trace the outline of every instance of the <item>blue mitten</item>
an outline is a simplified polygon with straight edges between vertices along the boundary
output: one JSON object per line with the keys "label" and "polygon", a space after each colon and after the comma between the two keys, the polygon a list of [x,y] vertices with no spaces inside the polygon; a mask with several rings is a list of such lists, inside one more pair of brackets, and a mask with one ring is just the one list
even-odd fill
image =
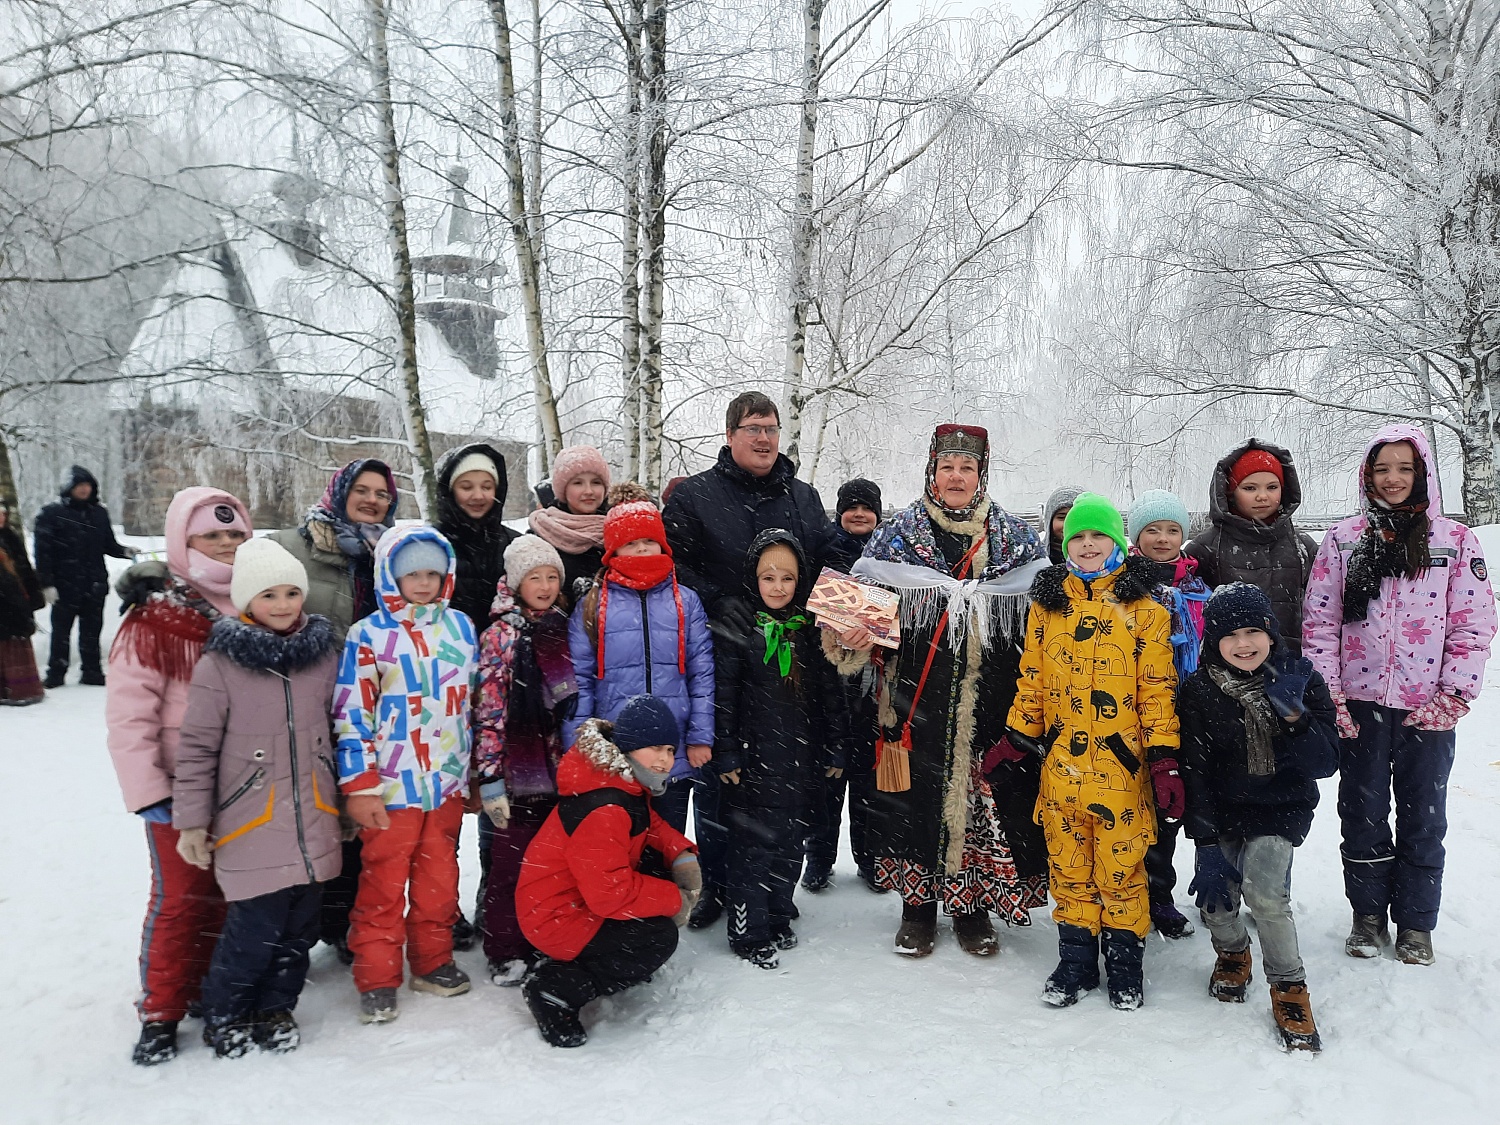
{"label": "blue mitten", "polygon": [[1242,873],[1229,863],[1218,844],[1207,844],[1197,846],[1195,860],[1195,873],[1187,892],[1194,897],[1199,909],[1213,911],[1228,911],[1234,908],[1234,902],[1230,894],[1228,885],[1230,881],[1241,882]]}
{"label": "blue mitten", "polygon": [[1301,717],[1304,710],[1303,696],[1313,670],[1309,660],[1285,654],[1267,660],[1264,667],[1264,688],[1266,696],[1272,707],[1283,719],[1289,722]]}

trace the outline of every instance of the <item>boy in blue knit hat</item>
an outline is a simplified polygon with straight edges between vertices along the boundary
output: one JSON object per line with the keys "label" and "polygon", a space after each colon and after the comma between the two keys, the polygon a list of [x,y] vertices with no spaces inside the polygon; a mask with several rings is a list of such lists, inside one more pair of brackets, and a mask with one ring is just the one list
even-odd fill
{"label": "boy in blue knit hat", "polygon": [[[1196,574],[1197,561],[1181,553],[1191,521],[1184,503],[1174,494],[1165,490],[1150,490],[1141,494],[1130,508],[1127,523],[1132,552],[1152,562],[1157,577],[1151,596],[1171,614],[1173,657],[1179,686],[1196,668],[1203,629],[1203,606],[1212,591]],[[1176,876],[1173,860],[1180,823],[1158,813],[1157,841],[1147,850],[1146,862],[1153,927],[1166,938],[1179,939],[1193,934],[1193,927],[1176,906],[1173,898]]]}
{"label": "boy in blue knit hat", "polygon": [[1339,754],[1333,701],[1325,683],[1310,662],[1284,645],[1270,598],[1255,586],[1238,582],[1220,587],[1207,603],[1201,667],[1178,689],[1186,831],[1198,847],[1191,886],[1217,955],[1208,991],[1222,1002],[1243,1002],[1252,974],[1250,936],[1241,915],[1242,901],[1254,916],[1261,949],[1263,975],[1270,987],[1273,1016],[1286,1049],[1319,1050],[1320,1044],[1311,1009],[1291,904],[1291,869],[1294,850],[1307,836],[1319,796],[1317,780],[1334,774]]}

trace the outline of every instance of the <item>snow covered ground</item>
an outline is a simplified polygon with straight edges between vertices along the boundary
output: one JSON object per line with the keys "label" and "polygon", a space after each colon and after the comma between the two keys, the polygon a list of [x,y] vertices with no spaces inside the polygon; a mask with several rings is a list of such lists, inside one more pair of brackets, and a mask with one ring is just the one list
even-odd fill
{"label": "snow covered ground", "polygon": [[[583,1050],[553,1051],[536,1034],[517,991],[487,985],[479,950],[458,957],[477,982],[471,994],[447,1000],[404,992],[398,1023],[361,1027],[350,973],[320,946],[298,1014],[305,1040],[295,1055],[216,1061],[196,1039],[197,1023],[185,1023],[181,1058],[154,1070],[131,1066],[137,945],[149,878],[141,823],[122,809],[104,743],[103,690],[70,685],[33,709],[0,712],[0,755],[10,792],[0,823],[0,1123],[212,1122],[401,1123],[452,1121],[726,1125],[763,1122],[884,1123],[1052,1121],[1270,1123],[1493,1122],[1500,1118],[1500,667],[1491,669],[1491,687],[1462,725],[1450,796],[1448,889],[1433,968],[1350,960],[1341,951],[1350,916],[1341,889],[1333,782],[1294,870],[1295,906],[1324,1053],[1291,1057],[1278,1048],[1259,971],[1246,1005],[1220,1005],[1205,992],[1213,955],[1204,931],[1178,944],[1148,939],[1146,1008],[1115,1013],[1097,993],[1065,1012],[1044,1008],[1037,992],[1055,961],[1055,927],[1041,910],[1030,929],[1002,931],[1002,954],[987,962],[961,955],[945,927],[934,957],[911,963],[889,952],[899,903],[864,890],[845,855],[837,888],[820,896],[799,895],[801,948],[785,954],[780,972],[760,972],[731,957],[721,928],[692,935],[653,983],[599,1004],[586,1018],[593,1039]],[[472,902],[477,866],[472,825],[465,828],[465,902]],[[1192,848],[1179,848],[1179,904],[1185,906]]]}

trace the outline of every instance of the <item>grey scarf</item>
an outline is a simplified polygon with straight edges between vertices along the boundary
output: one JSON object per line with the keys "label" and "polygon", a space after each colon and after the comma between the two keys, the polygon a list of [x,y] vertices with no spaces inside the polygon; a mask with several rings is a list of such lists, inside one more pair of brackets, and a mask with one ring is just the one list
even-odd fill
{"label": "grey scarf", "polygon": [[1247,770],[1251,777],[1267,777],[1275,773],[1275,760],[1273,742],[1276,725],[1275,715],[1265,694],[1263,675],[1259,673],[1249,676],[1235,676],[1228,669],[1218,665],[1208,667],[1209,676],[1224,693],[1240,705],[1243,710],[1247,745]]}
{"label": "grey scarf", "polygon": [[671,773],[660,773],[642,766],[627,756],[635,779],[654,796],[659,796],[663,795],[671,779]]}

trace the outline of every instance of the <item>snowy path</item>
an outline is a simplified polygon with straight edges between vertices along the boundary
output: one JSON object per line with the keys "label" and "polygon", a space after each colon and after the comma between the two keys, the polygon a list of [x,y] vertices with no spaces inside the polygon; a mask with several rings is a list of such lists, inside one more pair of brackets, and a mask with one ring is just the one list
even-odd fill
{"label": "snowy path", "polygon": [[[388,1027],[360,1027],[350,974],[321,946],[299,1010],[305,1044],[295,1055],[216,1062],[185,1023],[181,1058],[153,1071],[130,1066],[137,945],[148,879],[141,823],[123,811],[104,747],[102,690],[70,686],[29,711],[0,711],[0,759],[8,768],[10,797],[0,818],[0,993],[6,1049],[0,1053],[0,1123],[18,1125],[70,1122],[386,1122],[475,1121],[727,1125],[743,1122],[891,1123],[1048,1121],[1090,1115],[1114,1125],[1138,1122],[1495,1122],[1500,1111],[1500,674],[1461,729],[1450,800],[1448,889],[1434,968],[1351,961],[1340,952],[1349,914],[1341,892],[1332,782],[1295,868],[1295,904],[1324,1053],[1290,1058],[1278,1049],[1259,972],[1246,1005],[1220,1005],[1205,993],[1212,957],[1204,932],[1176,945],[1149,938],[1147,1006],[1136,1014],[1113,1012],[1097,993],[1067,1012],[1043,1008],[1037,992],[1055,960],[1055,930],[1043,911],[1030,930],[1002,931],[1002,954],[990,962],[962,956],[945,926],[933,958],[909,963],[888,952],[899,905],[858,885],[846,855],[838,888],[818,897],[800,894],[802,947],[783,955],[783,970],[764,974],[731,957],[721,928],[690,935],[654,983],[598,1005],[584,1050],[552,1051],[536,1035],[517,992],[478,983],[470,995],[446,1000],[402,992],[403,1017]],[[473,901],[473,825],[466,826],[465,902]],[[480,983],[484,960],[478,949],[458,959]],[[1179,848],[1182,905],[1192,848]]]}

